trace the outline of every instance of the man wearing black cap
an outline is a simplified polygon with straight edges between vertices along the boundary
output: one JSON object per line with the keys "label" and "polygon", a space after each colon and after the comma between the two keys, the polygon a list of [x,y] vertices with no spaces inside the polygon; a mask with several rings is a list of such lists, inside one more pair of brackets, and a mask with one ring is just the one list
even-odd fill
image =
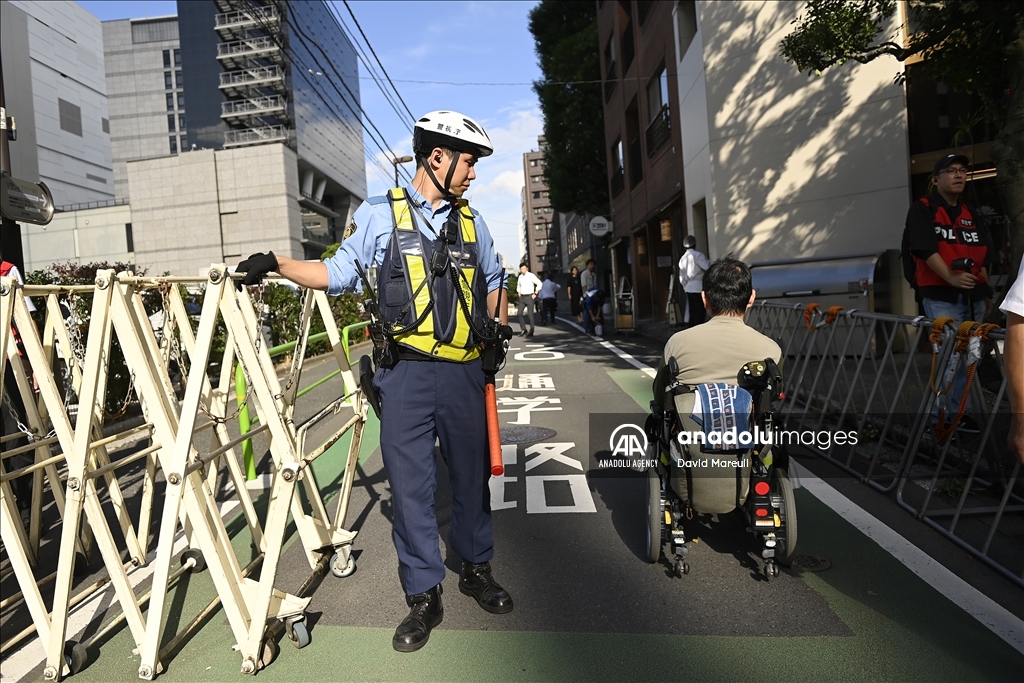
{"label": "man wearing black cap", "polygon": [[[932,191],[928,196],[920,199],[911,206],[906,221],[906,242],[914,261],[914,285],[928,318],[949,317],[960,323],[966,320],[982,321],[990,311],[992,291],[987,281],[987,265],[994,251],[986,230],[976,222],[970,210],[961,198],[966,182],[969,159],[964,155],[950,154],[936,161],[931,179]],[[953,404],[946,409],[955,411],[965,388],[965,373],[959,372],[948,395]],[[960,426],[961,431],[978,431],[973,420],[965,415]]]}

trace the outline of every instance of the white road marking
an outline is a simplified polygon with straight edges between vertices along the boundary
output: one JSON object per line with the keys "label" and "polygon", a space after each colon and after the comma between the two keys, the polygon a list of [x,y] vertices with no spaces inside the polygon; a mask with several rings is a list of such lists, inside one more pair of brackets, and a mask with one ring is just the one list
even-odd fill
{"label": "white road marking", "polygon": [[1024,622],[959,577],[879,520],[844,496],[828,484],[791,460],[791,469],[798,471],[802,487],[816,497],[903,564],[915,574],[1024,655]]}

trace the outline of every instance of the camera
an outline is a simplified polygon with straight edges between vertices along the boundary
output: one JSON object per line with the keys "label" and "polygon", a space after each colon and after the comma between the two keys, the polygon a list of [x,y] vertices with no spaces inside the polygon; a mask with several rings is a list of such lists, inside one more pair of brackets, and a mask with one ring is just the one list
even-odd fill
{"label": "camera", "polygon": [[975,264],[974,260],[969,257],[954,259],[950,265],[951,270],[964,272],[971,271]]}

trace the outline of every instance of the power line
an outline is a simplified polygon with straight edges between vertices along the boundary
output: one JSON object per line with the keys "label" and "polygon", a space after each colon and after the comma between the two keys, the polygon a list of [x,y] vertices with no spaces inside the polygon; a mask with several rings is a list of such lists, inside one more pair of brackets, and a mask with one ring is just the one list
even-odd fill
{"label": "power line", "polygon": [[353,20],[360,34],[373,55],[377,63],[395,92],[405,109],[411,119],[415,120],[416,117],[405,102],[398,91],[382,63],[362,29],[351,8],[347,0],[343,0],[345,6]]}

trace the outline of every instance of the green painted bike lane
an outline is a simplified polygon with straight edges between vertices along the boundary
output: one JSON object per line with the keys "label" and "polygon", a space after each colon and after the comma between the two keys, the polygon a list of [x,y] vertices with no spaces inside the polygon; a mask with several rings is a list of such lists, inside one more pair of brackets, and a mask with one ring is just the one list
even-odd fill
{"label": "green painted bike lane", "polygon": [[[827,557],[833,565],[823,573],[799,575],[809,588],[820,594],[853,635],[812,637],[752,637],[540,632],[434,630],[427,648],[412,654],[398,654],[390,648],[391,629],[314,625],[311,645],[297,651],[282,637],[277,660],[257,675],[266,681],[522,681],[712,680],[717,681],[783,680],[924,681],[1017,681],[1024,670],[1024,656],[918,577],[859,530],[804,489],[796,491],[800,515],[800,550]],[[242,681],[239,656],[230,650],[234,639],[220,610],[169,659],[159,681]],[[127,629],[123,628],[95,647],[91,665],[73,677],[75,681],[136,681],[138,664]],[[171,634],[216,595],[208,575],[203,573],[181,577],[181,590],[172,590],[168,621]],[[314,464],[318,481],[336,492],[348,443],[345,438]],[[636,370],[606,370],[617,385],[643,407],[650,390],[650,378]],[[379,426],[371,414],[364,433],[360,462],[378,457]],[[239,556],[248,553],[249,539],[243,523],[234,540]],[[763,600],[771,600],[771,582],[762,586]]]}

